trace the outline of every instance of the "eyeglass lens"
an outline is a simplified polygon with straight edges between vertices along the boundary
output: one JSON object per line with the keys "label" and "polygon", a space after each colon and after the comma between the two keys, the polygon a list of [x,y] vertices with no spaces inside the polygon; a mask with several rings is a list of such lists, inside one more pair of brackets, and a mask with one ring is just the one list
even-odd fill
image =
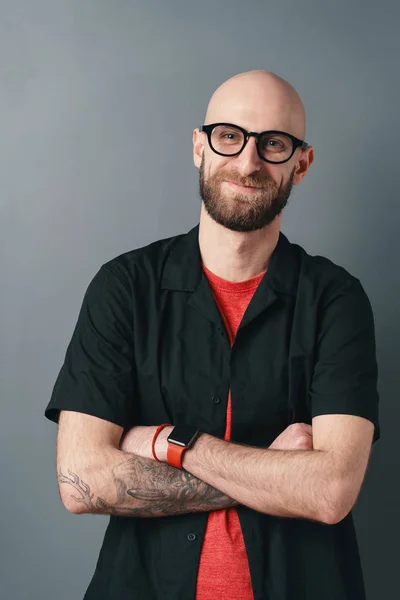
{"label": "eyeglass lens", "polygon": [[[233,126],[223,126],[219,125],[214,128],[211,135],[211,145],[216,151],[226,155],[232,155],[237,153],[242,149],[245,139],[243,132],[239,129]],[[283,134],[276,134],[266,133],[259,139],[259,150],[262,156],[268,160],[274,162],[279,162],[285,160],[291,155],[293,148],[293,144],[291,139]]]}

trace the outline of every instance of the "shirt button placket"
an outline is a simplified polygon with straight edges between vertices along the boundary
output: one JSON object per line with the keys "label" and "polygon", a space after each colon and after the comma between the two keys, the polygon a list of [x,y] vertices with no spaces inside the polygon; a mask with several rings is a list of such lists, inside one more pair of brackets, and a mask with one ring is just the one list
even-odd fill
{"label": "shirt button placket", "polygon": [[212,401],[213,399],[214,404],[218,404],[222,401],[221,400],[218,396],[213,396]]}
{"label": "shirt button placket", "polygon": [[191,542],[195,541],[197,538],[196,534],[194,533],[189,533],[187,537],[187,539]]}

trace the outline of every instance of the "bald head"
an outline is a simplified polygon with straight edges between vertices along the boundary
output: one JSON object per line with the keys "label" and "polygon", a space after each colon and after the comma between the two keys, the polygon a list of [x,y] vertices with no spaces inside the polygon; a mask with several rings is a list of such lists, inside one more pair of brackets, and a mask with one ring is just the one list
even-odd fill
{"label": "bald head", "polygon": [[260,131],[270,129],[285,131],[301,139],[305,138],[306,123],[304,106],[296,90],[285,80],[273,73],[262,70],[256,70],[239,74],[229,79],[217,88],[209,102],[205,119],[205,124],[220,122],[230,122],[255,131]]}

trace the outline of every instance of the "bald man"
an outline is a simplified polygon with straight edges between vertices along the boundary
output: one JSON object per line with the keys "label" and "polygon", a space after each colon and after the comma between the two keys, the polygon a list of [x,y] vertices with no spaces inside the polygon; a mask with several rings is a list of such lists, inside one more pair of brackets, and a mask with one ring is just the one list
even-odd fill
{"label": "bald man", "polygon": [[58,424],[57,469],[61,500],[70,512],[108,514],[110,520],[92,581],[85,595],[85,600],[234,600],[365,600],[365,593],[352,511],[363,482],[373,442],[379,439],[377,375],[373,316],[370,303],[359,280],[326,258],[311,255],[280,232],[282,215],[293,185],[300,184],[314,160],[314,149],[305,142],[305,110],[296,90],[279,76],[262,70],[233,76],[216,90],[209,103],[204,125],[193,133],[194,162],[200,173],[201,214],[199,224],[189,231],[124,253],[101,266],[87,288],[77,322],[45,414]]}

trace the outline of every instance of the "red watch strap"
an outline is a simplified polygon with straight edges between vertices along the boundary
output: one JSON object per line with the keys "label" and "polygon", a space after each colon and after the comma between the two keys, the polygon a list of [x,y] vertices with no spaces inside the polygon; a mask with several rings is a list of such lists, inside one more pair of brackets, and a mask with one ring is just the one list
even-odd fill
{"label": "red watch strap", "polygon": [[168,442],[167,455],[167,461],[169,465],[177,468],[182,469],[182,457],[183,453],[187,448],[184,446],[180,446],[174,443]]}
{"label": "red watch strap", "polygon": [[156,461],[161,462],[156,455],[155,450],[155,445],[158,434],[166,427],[171,425],[168,424],[163,424],[158,426],[153,437],[152,444],[152,452],[153,456]]}

